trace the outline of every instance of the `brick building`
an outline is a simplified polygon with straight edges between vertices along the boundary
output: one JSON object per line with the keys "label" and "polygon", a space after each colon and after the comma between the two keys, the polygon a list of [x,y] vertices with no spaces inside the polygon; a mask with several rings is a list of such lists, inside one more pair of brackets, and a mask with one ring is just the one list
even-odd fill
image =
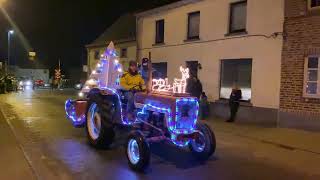
{"label": "brick building", "polygon": [[283,45],[281,82],[280,97],[279,126],[283,127],[304,128],[302,129],[319,130],[320,128],[320,57],[320,0],[285,0],[285,21],[284,26],[285,36]]}

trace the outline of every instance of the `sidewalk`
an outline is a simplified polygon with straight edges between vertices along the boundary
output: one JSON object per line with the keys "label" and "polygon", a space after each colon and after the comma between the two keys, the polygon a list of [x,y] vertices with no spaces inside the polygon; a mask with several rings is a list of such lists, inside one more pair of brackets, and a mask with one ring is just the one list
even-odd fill
{"label": "sidewalk", "polygon": [[1,112],[0,113],[0,179],[9,179],[13,180],[24,179],[28,180],[31,179],[35,179],[35,178],[22,150],[17,142],[17,141],[14,135],[6,121]]}
{"label": "sidewalk", "polygon": [[271,144],[285,148],[293,150],[298,150],[316,154],[320,156],[320,143],[318,143],[320,137],[320,133],[314,132],[310,132],[301,130],[281,128],[271,128],[259,127],[254,125],[237,123],[238,122],[232,123],[227,123],[220,119],[210,119],[204,121],[213,128],[215,132],[229,133],[233,135],[247,138],[265,143]]}

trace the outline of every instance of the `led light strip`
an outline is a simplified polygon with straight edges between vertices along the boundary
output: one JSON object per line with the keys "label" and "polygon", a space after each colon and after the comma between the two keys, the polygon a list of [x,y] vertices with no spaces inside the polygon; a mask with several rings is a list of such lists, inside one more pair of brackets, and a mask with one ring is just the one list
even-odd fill
{"label": "led light strip", "polygon": [[81,125],[85,122],[85,118],[86,118],[85,114],[78,118],[76,118],[75,107],[73,103],[72,104],[72,99],[71,101],[70,99],[65,102],[65,110],[67,118],[71,120],[74,125]]}

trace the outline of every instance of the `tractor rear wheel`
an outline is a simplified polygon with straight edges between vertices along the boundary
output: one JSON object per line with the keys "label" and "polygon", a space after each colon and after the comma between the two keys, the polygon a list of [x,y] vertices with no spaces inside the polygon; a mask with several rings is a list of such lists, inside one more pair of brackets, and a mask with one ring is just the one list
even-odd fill
{"label": "tractor rear wheel", "polygon": [[95,147],[98,148],[107,148],[112,144],[114,140],[115,134],[112,122],[112,119],[114,111],[113,103],[111,102],[106,98],[100,94],[93,94],[89,96],[89,97],[87,113],[87,117],[86,130],[88,139],[90,144]]}

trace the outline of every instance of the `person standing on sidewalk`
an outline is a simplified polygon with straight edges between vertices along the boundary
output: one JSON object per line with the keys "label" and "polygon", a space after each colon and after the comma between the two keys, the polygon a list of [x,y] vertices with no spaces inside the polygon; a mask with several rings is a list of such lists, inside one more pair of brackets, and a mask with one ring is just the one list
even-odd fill
{"label": "person standing on sidewalk", "polygon": [[229,101],[230,113],[230,118],[225,122],[234,122],[235,120],[236,115],[238,111],[240,103],[240,101],[242,98],[242,92],[240,88],[238,86],[236,82],[233,85],[232,91],[230,95]]}
{"label": "person standing on sidewalk", "polygon": [[207,94],[206,96],[205,92],[202,92],[200,99],[200,119],[204,120],[208,118],[209,116],[210,111],[208,99]]}
{"label": "person standing on sidewalk", "polygon": [[200,97],[203,91],[202,87],[202,83],[200,81],[197,77],[196,75],[192,74],[190,74],[190,78],[187,80],[187,84],[186,91],[188,93],[192,96],[197,97],[199,100],[200,98]]}

